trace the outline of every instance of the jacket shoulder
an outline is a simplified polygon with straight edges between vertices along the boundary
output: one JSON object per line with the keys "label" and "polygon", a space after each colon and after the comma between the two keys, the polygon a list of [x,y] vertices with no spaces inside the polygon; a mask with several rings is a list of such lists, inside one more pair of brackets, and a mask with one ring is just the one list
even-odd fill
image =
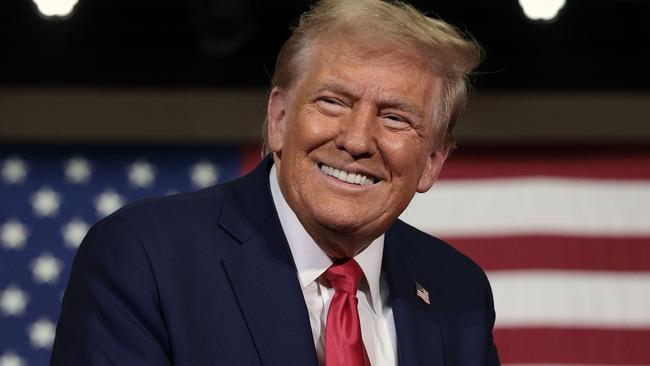
{"label": "jacket shoulder", "polygon": [[[226,198],[227,185],[218,185],[204,190],[161,197],[143,199],[128,204],[95,224],[92,231],[104,236],[117,235],[129,237],[141,244],[153,263],[172,263],[185,260],[193,261],[206,251],[214,251],[218,258],[225,255],[238,244],[220,227],[219,223]],[[112,244],[114,250],[119,250],[117,244]]]}
{"label": "jacket shoulder", "polygon": [[128,204],[109,216],[118,216],[128,221],[137,226],[152,224],[158,226],[165,224],[183,223],[189,220],[193,222],[198,219],[203,220],[209,216],[216,220],[221,209],[225,195],[226,190],[225,185],[219,185],[195,192],[175,194],[167,196],[142,199]]}

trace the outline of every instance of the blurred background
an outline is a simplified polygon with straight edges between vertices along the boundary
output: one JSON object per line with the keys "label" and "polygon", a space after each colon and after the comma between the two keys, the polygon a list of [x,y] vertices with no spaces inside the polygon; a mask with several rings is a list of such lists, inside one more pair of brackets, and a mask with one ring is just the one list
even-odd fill
{"label": "blurred background", "polygon": [[[417,227],[445,239],[477,261],[487,272],[493,287],[497,312],[496,339],[504,365],[650,365],[650,72],[650,31],[648,24],[650,2],[643,0],[543,0],[515,1],[421,0],[410,3],[468,31],[485,49],[485,60],[473,80],[476,89],[456,132],[459,146],[432,192],[418,196],[402,217]],[[290,33],[289,28],[309,5],[307,0],[264,1],[258,0],[1,0],[0,5],[0,366],[46,365],[49,359],[61,298],[74,253],[90,225],[126,203],[140,198],[193,190],[233,179],[249,170],[260,160],[259,139],[269,82],[277,52]]]}

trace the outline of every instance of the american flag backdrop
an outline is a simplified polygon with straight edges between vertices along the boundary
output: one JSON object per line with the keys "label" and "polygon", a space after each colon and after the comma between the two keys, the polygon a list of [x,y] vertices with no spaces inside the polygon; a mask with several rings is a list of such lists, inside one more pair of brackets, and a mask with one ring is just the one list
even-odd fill
{"label": "american flag backdrop", "polygon": [[[495,335],[503,365],[650,365],[650,149],[611,148],[557,149],[461,149],[449,162],[431,192],[418,196],[402,216],[407,222],[445,239],[473,258],[486,270],[493,286],[497,316]],[[47,365],[61,298],[74,253],[90,225],[127,202],[146,197],[193,190],[232,179],[250,169],[260,157],[255,148],[231,146],[121,146],[21,146],[0,148],[0,366]]]}
{"label": "american flag backdrop", "polygon": [[119,146],[92,147],[88,146],[58,147],[32,147],[0,148],[0,366],[39,366],[48,364],[61,299],[75,251],[91,225],[128,202],[141,198],[194,190],[233,179],[243,173],[246,150],[233,146],[208,146],[204,147],[158,146],[141,147]]}
{"label": "american flag backdrop", "polygon": [[486,271],[492,285],[497,315],[495,338],[503,365],[650,365],[650,148],[523,148],[477,149],[460,153],[450,160],[433,189],[415,200],[402,217],[411,224],[445,239],[479,263]]}

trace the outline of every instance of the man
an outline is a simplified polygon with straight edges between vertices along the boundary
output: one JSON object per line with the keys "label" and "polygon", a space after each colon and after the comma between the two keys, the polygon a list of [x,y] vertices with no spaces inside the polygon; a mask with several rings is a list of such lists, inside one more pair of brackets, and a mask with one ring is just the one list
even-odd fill
{"label": "man", "polygon": [[269,100],[265,137],[268,156],[250,175],[227,184],[194,193],[144,201],[127,206],[94,226],[79,249],[65,296],[51,364],[55,365],[376,365],[495,365],[499,364],[491,333],[495,315],[488,281],[479,267],[448,245],[397,220],[414,195],[432,187],[453,143],[451,130],[465,100],[465,78],[479,61],[479,48],[443,22],[428,18],[409,6],[372,0],[323,0],[301,17],[300,23],[279,54]]}

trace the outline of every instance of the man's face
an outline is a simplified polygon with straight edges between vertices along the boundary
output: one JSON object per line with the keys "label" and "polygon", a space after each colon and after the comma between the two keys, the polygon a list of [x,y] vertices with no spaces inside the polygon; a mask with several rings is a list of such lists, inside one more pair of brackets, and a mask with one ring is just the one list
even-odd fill
{"label": "man's face", "polygon": [[425,192],[431,187],[446,157],[446,152],[439,146],[432,122],[440,101],[442,81],[417,53],[408,50],[368,49],[362,44],[339,38],[324,40],[313,46],[304,71],[290,90],[274,89],[269,102],[269,147],[275,154],[280,187],[287,201],[309,233],[324,250],[333,256],[352,256],[389,227],[410,202],[416,191]]}

